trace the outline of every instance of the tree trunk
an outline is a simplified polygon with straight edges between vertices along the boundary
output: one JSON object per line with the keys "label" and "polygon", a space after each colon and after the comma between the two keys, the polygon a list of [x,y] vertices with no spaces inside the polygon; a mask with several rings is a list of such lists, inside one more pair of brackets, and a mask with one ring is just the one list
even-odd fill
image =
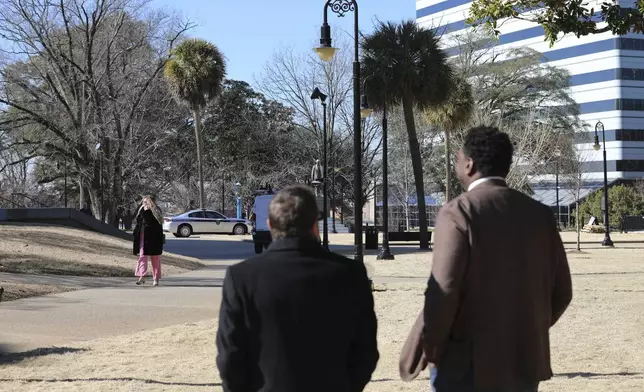
{"label": "tree trunk", "polygon": [[201,130],[202,125],[201,122],[201,118],[200,107],[196,106],[193,110],[195,121],[195,135],[197,147],[198,172],[199,182],[199,194],[200,208],[203,209],[205,208],[204,177],[203,176],[203,152]]}
{"label": "tree trunk", "polygon": [[577,236],[576,241],[577,251],[581,251],[581,246],[580,248],[581,241],[580,236],[581,238],[581,226],[580,217],[579,206],[580,208],[579,200],[580,198],[581,178],[579,178],[580,183],[579,181],[577,188],[576,197],[576,213],[575,211],[576,216],[575,221],[576,219],[576,232]]}
{"label": "tree trunk", "polygon": [[577,226],[577,250],[581,252],[581,225],[579,221],[579,198],[577,198],[577,203],[575,203],[575,219]]}
{"label": "tree trunk", "polygon": [[419,216],[420,244],[420,249],[429,249],[428,224],[425,199],[423,175],[422,160],[418,139],[416,131],[412,100],[408,97],[403,97],[403,108],[406,127],[408,135],[410,152],[416,188],[418,212]]}
{"label": "tree trunk", "polygon": [[79,190],[79,209],[83,209],[85,206],[86,201],[85,200],[85,188],[83,184],[82,178],[80,175],[78,180]]}
{"label": "tree trunk", "polygon": [[450,132],[447,130],[444,131],[445,139],[445,168],[446,172],[445,173],[446,177],[445,196],[445,203],[449,202],[451,198],[451,156],[450,152],[451,148],[450,143]]}

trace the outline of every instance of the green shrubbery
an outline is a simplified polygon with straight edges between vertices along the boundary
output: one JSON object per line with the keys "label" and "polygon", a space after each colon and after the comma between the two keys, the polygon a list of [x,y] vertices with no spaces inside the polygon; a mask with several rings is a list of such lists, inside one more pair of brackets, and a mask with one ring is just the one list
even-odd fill
{"label": "green shrubbery", "polygon": [[[644,215],[644,195],[634,188],[629,186],[619,185],[609,188],[609,204],[610,220],[611,226],[617,227],[621,227],[622,217],[630,215]],[[595,216],[599,222],[603,222],[603,213],[601,209],[601,201],[603,192],[601,189],[590,194],[586,200],[580,205],[580,209],[582,224],[585,224],[591,216]]]}

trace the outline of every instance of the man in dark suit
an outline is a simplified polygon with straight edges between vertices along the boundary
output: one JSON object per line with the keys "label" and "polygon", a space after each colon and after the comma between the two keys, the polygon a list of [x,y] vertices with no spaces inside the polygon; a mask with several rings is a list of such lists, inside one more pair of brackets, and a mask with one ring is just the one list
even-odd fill
{"label": "man in dark suit", "polygon": [[370,379],[379,358],[376,336],[377,326],[371,289],[363,264],[326,251],[320,244],[317,222],[318,212],[315,198],[308,188],[296,185],[279,192],[273,199],[269,207],[269,224],[273,241],[266,253],[228,268],[224,283],[217,338],[217,362],[225,392],[316,392],[347,392],[362,391]]}
{"label": "man in dark suit", "polygon": [[550,361],[549,329],[562,315],[572,299],[571,277],[565,251],[551,210],[528,196],[509,188],[505,183],[512,161],[513,147],[508,135],[495,128],[479,127],[467,131],[463,147],[457,152],[456,173],[467,192],[443,206],[438,216],[432,270],[426,293],[424,312],[425,326],[423,338],[427,359],[438,366],[434,385],[437,391],[462,392],[486,391],[537,392],[539,382],[552,376]]}

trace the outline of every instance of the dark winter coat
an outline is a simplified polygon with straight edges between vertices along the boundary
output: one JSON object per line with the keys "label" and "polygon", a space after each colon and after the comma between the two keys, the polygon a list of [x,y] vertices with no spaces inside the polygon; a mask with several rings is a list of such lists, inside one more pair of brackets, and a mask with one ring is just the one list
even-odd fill
{"label": "dark winter coat", "polygon": [[140,245],[140,238],[141,230],[143,230],[144,239],[143,250],[145,256],[155,256],[163,254],[163,244],[164,236],[162,226],[154,216],[151,210],[142,210],[136,218],[136,226],[133,233],[134,238],[133,245],[133,255],[139,255]]}

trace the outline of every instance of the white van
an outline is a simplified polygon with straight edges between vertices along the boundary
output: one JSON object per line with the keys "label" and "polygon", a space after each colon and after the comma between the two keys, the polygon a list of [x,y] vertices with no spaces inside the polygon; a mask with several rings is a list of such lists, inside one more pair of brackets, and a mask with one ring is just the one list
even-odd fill
{"label": "white van", "polygon": [[267,222],[269,205],[274,196],[275,195],[270,194],[268,195],[261,195],[256,197],[254,202],[253,213],[251,220],[253,223],[253,228],[252,233],[254,245],[255,253],[259,254],[270,245],[272,239]]}

